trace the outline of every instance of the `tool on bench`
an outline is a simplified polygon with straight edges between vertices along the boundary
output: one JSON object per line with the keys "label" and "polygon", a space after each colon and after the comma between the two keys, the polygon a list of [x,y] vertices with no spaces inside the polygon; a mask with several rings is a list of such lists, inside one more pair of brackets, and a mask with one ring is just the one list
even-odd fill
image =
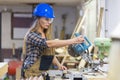
{"label": "tool on bench", "polygon": [[[68,51],[69,55],[73,56],[74,57],[82,56],[84,53],[84,52],[88,51],[88,49],[91,45],[90,41],[88,40],[86,36],[84,36],[85,42],[80,44],[73,44],[69,46],[68,47]],[[76,38],[77,37],[81,35],[79,33],[75,33]]]}
{"label": "tool on bench", "polygon": [[102,62],[104,58],[109,56],[108,55],[110,49],[111,43],[111,39],[109,38],[96,38],[94,41],[95,46],[99,47],[98,48],[98,57]]}

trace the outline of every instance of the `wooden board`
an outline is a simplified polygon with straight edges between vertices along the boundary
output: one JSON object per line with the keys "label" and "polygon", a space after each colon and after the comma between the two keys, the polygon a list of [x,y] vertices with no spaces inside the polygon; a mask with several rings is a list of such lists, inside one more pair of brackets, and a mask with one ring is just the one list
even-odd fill
{"label": "wooden board", "polygon": [[16,68],[16,80],[20,80],[21,76],[21,67],[23,66],[20,66]]}
{"label": "wooden board", "polygon": [[101,27],[102,29],[102,24],[103,16],[104,8],[101,7],[100,10],[99,18],[98,25],[97,29],[98,27],[96,36],[99,37],[100,37]]}
{"label": "wooden board", "polygon": [[8,72],[8,63],[6,62],[0,62],[0,79],[4,77],[3,76]]}

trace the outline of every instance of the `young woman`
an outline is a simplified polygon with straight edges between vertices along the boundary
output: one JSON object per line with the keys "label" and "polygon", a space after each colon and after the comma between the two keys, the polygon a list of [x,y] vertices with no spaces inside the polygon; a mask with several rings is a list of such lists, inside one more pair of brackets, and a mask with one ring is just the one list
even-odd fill
{"label": "young woman", "polygon": [[31,27],[26,34],[24,40],[25,41],[24,48],[26,55],[26,56],[23,63],[22,71],[23,75],[21,76],[25,76],[23,77],[28,78],[32,76],[38,76],[43,75],[43,73],[47,71],[52,63],[57,66],[58,66],[58,69],[64,70],[68,69],[66,67],[60,64],[56,57],[54,57],[54,54],[52,50],[54,50],[51,48],[60,47],[66,46],[71,44],[82,43],[84,40],[85,39],[81,36],[71,39],[65,40],[51,40],[50,37],[52,34],[50,34],[51,29],[51,25],[53,21],[54,17],[55,18],[53,9],[50,5],[45,3],[40,3],[42,4],[38,4],[35,8],[33,14],[36,18],[36,19]]}

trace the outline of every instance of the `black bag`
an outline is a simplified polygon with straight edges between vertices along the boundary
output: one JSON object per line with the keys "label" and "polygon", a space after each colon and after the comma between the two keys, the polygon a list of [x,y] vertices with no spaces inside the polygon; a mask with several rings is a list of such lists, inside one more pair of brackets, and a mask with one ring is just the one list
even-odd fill
{"label": "black bag", "polygon": [[51,55],[42,55],[40,61],[40,66],[39,70],[48,70],[50,66],[52,63],[53,57],[55,56]]}

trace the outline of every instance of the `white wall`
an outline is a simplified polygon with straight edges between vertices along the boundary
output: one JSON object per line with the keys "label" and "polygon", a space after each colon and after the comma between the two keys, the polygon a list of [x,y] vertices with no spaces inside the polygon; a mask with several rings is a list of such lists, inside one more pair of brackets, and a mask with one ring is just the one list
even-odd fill
{"label": "white wall", "polygon": [[101,32],[100,37],[110,37],[112,32],[119,23],[120,21],[120,15],[119,17],[120,13],[120,7],[119,9],[120,5],[119,2],[120,4],[120,0],[113,0],[115,1],[111,0],[98,0],[98,14],[99,12],[100,7],[103,7],[104,9],[103,19]]}
{"label": "white wall", "polygon": [[107,36],[110,37],[111,33],[120,22],[120,0],[113,0],[115,1],[111,0],[106,0],[106,10],[107,8],[106,15],[106,27],[108,28],[108,32]]}
{"label": "white wall", "polygon": [[[9,12],[3,12],[1,11],[8,9],[8,10],[12,10],[14,12],[30,12],[32,11],[32,7],[31,6],[21,5],[11,5],[13,6],[7,5],[1,5],[0,7],[0,11],[2,12],[2,43],[1,41],[2,45],[2,48],[12,48],[12,44],[15,43],[15,47],[17,48],[22,47],[22,44],[23,40],[12,40],[11,37],[11,12],[7,11]],[[56,17],[54,21],[53,26],[54,27],[56,26],[57,28],[58,33],[58,37],[59,37],[62,26],[61,28],[62,25],[63,27],[61,15],[66,13],[67,14],[66,25],[65,23],[66,28],[66,32],[67,34],[71,34],[72,33],[76,23],[77,19],[77,11],[76,7],[69,7],[71,6],[67,7],[63,6],[62,7],[58,6],[54,6],[55,14]],[[52,29],[56,30],[54,28]]]}
{"label": "white wall", "polygon": [[119,9],[120,5],[119,2],[120,4],[120,0],[113,0],[115,1],[111,0],[98,0],[98,15],[99,13],[100,6],[101,7],[105,8],[104,9],[103,19],[101,32],[100,37],[110,37],[112,32],[119,23],[120,21],[120,15],[119,17],[120,13],[120,7]]}
{"label": "white wall", "polygon": [[96,33],[97,19],[97,0],[93,0],[89,2],[90,3],[85,4],[85,9],[89,10],[88,11],[87,15],[86,19],[87,17],[86,22],[86,34],[88,38],[91,42],[94,42],[94,40],[96,37]]}

